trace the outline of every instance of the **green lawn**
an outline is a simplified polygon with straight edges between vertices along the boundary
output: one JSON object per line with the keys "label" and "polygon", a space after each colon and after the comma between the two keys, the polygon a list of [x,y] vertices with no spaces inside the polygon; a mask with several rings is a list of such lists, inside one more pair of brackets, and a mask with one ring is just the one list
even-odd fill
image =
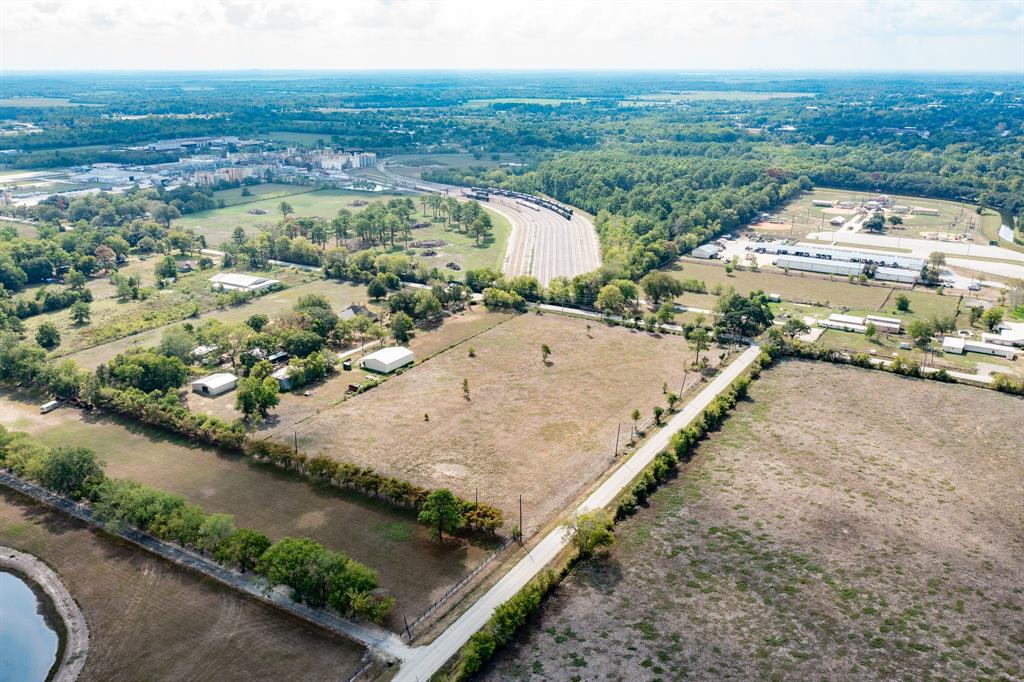
{"label": "green lawn", "polygon": [[251,196],[242,196],[243,188],[234,188],[215,191],[213,197],[215,201],[224,201],[226,206],[232,206],[256,202],[264,200],[312,192],[313,188],[303,185],[296,185],[277,183],[263,183],[258,185],[248,186]]}
{"label": "green lawn", "polygon": [[[447,243],[442,247],[434,248],[438,255],[426,257],[418,254],[424,249],[412,249],[416,256],[430,267],[438,267],[450,278],[463,279],[466,269],[490,268],[500,270],[511,227],[506,218],[485,207],[493,221],[492,237],[479,244],[469,235],[446,229],[442,223],[432,223],[430,227],[416,229],[411,232],[411,241],[432,240],[443,240]],[[450,262],[458,263],[461,267],[460,271],[447,270],[446,265]],[[428,215],[418,214],[416,220],[430,220]],[[404,248],[400,246],[388,252],[401,252]]]}

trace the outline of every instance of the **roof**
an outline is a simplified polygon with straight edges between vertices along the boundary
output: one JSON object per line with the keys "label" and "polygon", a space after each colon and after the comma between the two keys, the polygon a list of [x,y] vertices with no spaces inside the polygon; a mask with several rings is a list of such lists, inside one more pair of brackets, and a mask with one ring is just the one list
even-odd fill
{"label": "roof", "polygon": [[893,318],[885,317],[874,315],[867,315],[866,319],[871,321],[884,323],[896,325],[902,325],[902,320],[897,318]]}
{"label": "roof", "polygon": [[846,324],[863,325],[864,321],[864,317],[845,315],[836,313],[832,313],[827,320],[837,322]]}
{"label": "roof", "polygon": [[228,286],[244,288],[252,288],[260,286],[266,286],[269,284],[277,283],[277,280],[273,280],[266,278],[238,273],[219,273],[209,278],[209,281]]}
{"label": "roof", "polygon": [[716,245],[712,244],[704,244],[693,249],[692,254],[703,254],[714,255],[718,253],[720,249]]}
{"label": "roof", "polygon": [[359,315],[362,315],[375,318],[377,316],[366,307],[358,304],[354,304],[346,307],[339,312],[339,318],[342,320],[346,320],[351,319]]}
{"label": "roof", "polygon": [[194,348],[191,352],[192,357],[202,357],[209,354],[219,350],[219,346],[215,345],[201,345]]}
{"label": "roof", "polygon": [[391,363],[407,360],[413,358],[413,353],[410,349],[399,346],[389,346],[381,349],[364,357],[363,360],[375,360],[385,364],[393,364]]}
{"label": "roof", "polygon": [[274,378],[278,380],[287,379],[289,378],[290,366],[284,366],[272,372],[271,375]]}
{"label": "roof", "polygon": [[218,388],[237,382],[237,377],[230,373],[216,373],[194,381],[193,384],[204,384],[211,388]]}

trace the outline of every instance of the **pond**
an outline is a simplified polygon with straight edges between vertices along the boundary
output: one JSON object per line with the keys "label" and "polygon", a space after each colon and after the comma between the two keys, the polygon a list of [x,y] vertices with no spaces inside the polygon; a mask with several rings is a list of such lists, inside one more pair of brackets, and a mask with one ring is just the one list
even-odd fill
{"label": "pond", "polygon": [[56,659],[59,646],[59,635],[49,624],[43,614],[40,598],[21,577],[7,572],[0,571],[0,682],[43,682],[47,677]]}

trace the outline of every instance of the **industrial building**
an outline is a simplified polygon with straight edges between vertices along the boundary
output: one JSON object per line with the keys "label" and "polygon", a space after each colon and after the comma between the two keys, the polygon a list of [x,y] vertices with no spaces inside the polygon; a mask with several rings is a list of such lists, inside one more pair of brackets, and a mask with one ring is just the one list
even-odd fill
{"label": "industrial building", "polygon": [[873,264],[881,266],[914,270],[920,272],[926,264],[926,259],[888,253],[858,250],[826,246],[815,246],[807,244],[801,244],[791,245],[784,242],[774,242],[758,247],[764,249],[765,253],[831,260],[846,261],[857,263]]}
{"label": "industrial building", "polygon": [[716,257],[720,251],[719,247],[714,244],[704,244],[692,250],[691,255],[696,258],[707,259],[712,259]]}
{"label": "industrial building", "polygon": [[875,280],[891,281],[903,283],[916,284],[920,278],[920,272],[915,270],[878,266],[875,270],[874,276]]}
{"label": "industrial building", "polygon": [[943,339],[943,351],[948,353],[963,354],[970,352],[999,356],[1012,360],[1014,359],[1017,352],[1013,347],[968,339],[956,336],[945,336]]}
{"label": "industrial building", "polygon": [[982,339],[984,342],[1012,347],[1024,347],[1024,323],[1016,323],[1004,322],[1000,325],[998,333],[982,333]]}
{"label": "industrial building", "polygon": [[213,283],[214,288],[224,290],[257,291],[268,289],[280,284],[279,280],[270,279],[238,273],[219,273],[208,279]]}
{"label": "industrial building", "polygon": [[192,391],[201,395],[209,397],[217,396],[232,390],[236,388],[238,380],[235,375],[228,373],[216,373],[194,381],[191,384]]}
{"label": "industrial building", "polygon": [[363,358],[360,365],[365,369],[383,374],[388,374],[402,367],[414,363],[414,354],[410,349],[398,346],[393,346],[381,349]]}
{"label": "industrial building", "polygon": [[791,255],[781,255],[775,260],[775,265],[780,268],[847,276],[860,276],[864,271],[865,265],[860,263],[838,260]]}

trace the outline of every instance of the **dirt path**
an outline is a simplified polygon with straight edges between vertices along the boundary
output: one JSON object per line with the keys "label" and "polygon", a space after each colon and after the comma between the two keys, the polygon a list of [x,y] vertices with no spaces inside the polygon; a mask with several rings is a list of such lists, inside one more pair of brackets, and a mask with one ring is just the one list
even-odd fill
{"label": "dirt path", "polygon": [[71,682],[77,680],[85,665],[89,646],[89,629],[83,613],[56,573],[36,557],[7,547],[0,546],[0,568],[10,569],[26,577],[42,588],[52,602],[64,625],[63,644],[63,652],[59,667],[53,677],[53,682]]}

